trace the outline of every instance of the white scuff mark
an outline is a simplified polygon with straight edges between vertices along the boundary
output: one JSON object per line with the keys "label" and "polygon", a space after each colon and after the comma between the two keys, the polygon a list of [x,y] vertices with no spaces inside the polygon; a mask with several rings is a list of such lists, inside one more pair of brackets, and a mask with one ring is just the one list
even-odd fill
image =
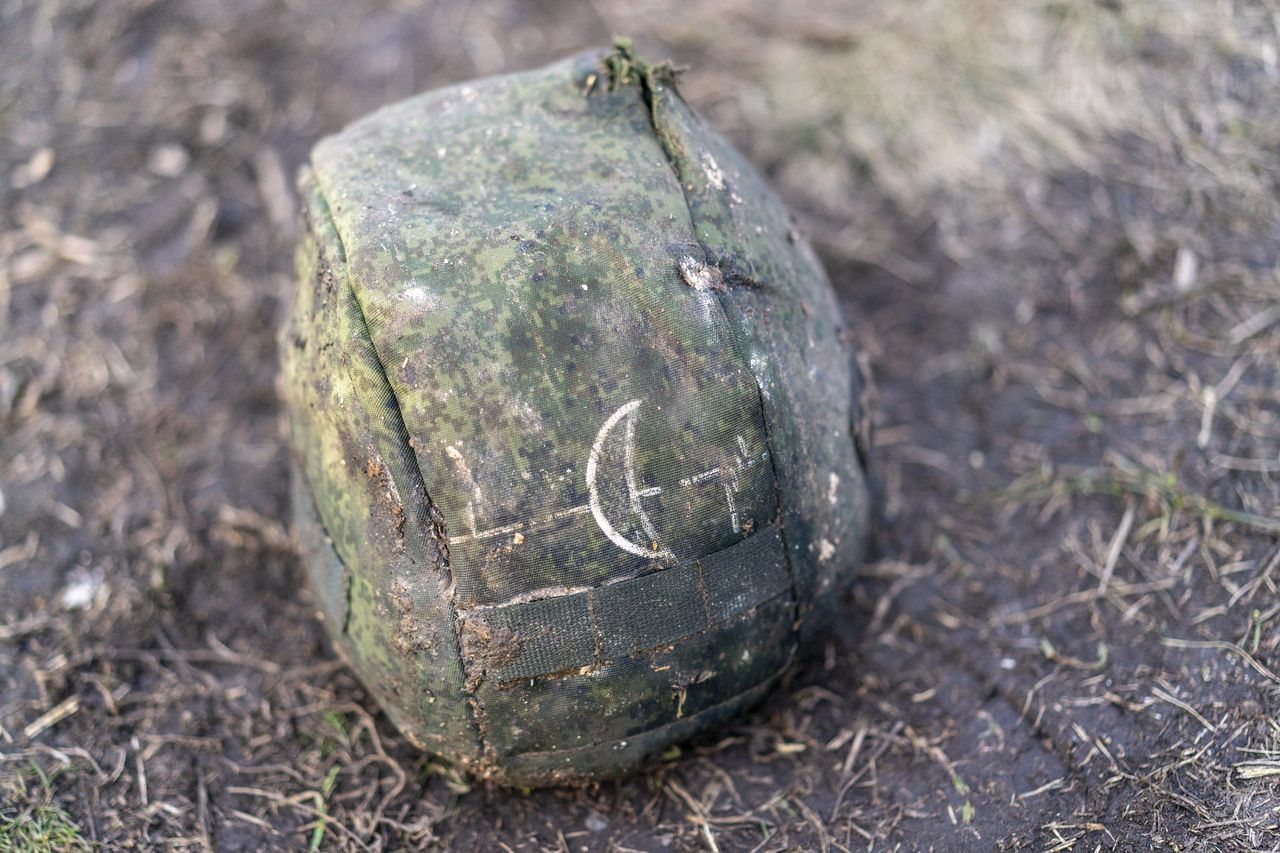
{"label": "white scuff mark", "polygon": [[702,321],[708,336],[708,343],[716,346],[716,334],[715,330],[723,317],[723,310],[718,298],[713,292],[696,290],[694,292],[699,305]]}
{"label": "white scuff mark", "polygon": [[828,500],[831,505],[836,505],[838,501],[838,492],[840,479],[838,474],[831,472],[829,476]]}
{"label": "white scuff mark", "polygon": [[742,461],[740,464],[745,463],[749,468],[750,462],[750,456],[743,436],[739,434],[736,437],[737,444],[741,453]]}
{"label": "white scuff mark", "polygon": [[401,293],[402,300],[433,309],[440,308],[442,304],[440,297],[422,286],[411,283],[411,286],[406,287]]}
{"label": "white scuff mark", "polygon": [[717,466],[681,480],[680,484],[685,487],[689,487],[700,484],[713,478],[718,478],[721,472],[721,468]]}
{"label": "white scuff mark", "polygon": [[729,484],[724,484],[724,490],[727,503],[730,513],[731,530],[736,533],[740,532],[739,521],[736,504],[732,490]]}
{"label": "white scuff mark", "polygon": [[447,445],[445,449],[446,455],[454,462],[460,473],[473,491],[474,501],[482,506],[486,501],[470,467],[459,449],[452,445]]}
{"label": "white scuff mark", "polygon": [[755,380],[759,391],[763,398],[767,400],[771,400],[768,378],[769,363],[767,357],[758,352],[753,352],[749,359],[750,369]]}
{"label": "white scuff mark", "polygon": [[535,529],[569,517],[584,514],[590,511],[589,505],[584,504],[555,512],[543,518],[528,522],[518,522],[461,535],[449,537],[451,544],[459,544],[477,540],[483,540],[497,538],[514,533],[527,533]]}
{"label": "white scuff mark", "polygon": [[[519,399],[511,405],[519,415],[522,422],[533,433],[542,433],[546,427],[537,409],[525,399]],[[527,479],[528,475],[526,471],[523,476]]]}
{"label": "white scuff mark", "polygon": [[827,539],[824,538],[819,541],[819,560],[826,563],[835,554],[836,548],[834,544]]}
{"label": "white scuff mark", "polygon": [[708,152],[704,152],[702,156],[702,163],[705,174],[708,180],[714,188],[721,191],[725,189],[725,179],[723,171],[721,170],[713,156]]}

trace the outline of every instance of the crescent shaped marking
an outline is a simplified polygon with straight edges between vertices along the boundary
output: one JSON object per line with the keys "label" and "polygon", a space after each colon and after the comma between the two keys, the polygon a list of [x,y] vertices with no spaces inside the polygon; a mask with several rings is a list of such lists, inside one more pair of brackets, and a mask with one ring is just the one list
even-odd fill
{"label": "crescent shaped marking", "polygon": [[605,421],[596,436],[589,455],[586,471],[586,480],[590,510],[601,531],[619,548],[635,555],[647,558],[667,558],[675,556],[665,546],[656,549],[647,548],[628,539],[616,530],[602,511],[596,479],[600,456],[604,443],[611,432],[624,417],[628,419],[625,448],[625,475],[631,509],[638,515],[642,528],[654,543],[658,542],[656,530],[642,507],[634,470],[635,411],[642,403],[642,399],[635,399],[623,405]]}

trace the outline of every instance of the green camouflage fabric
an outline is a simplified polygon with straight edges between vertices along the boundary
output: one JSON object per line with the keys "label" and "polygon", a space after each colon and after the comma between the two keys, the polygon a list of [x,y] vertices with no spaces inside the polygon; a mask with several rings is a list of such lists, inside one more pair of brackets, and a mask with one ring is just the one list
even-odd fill
{"label": "green camouflage fabric", "polygon": [[645,65],[621,42],[615,51],[432,92],[380,110],[317,145],[300,179],[305,228],[296,259],[301,283],[281,343],[295,464],[294,518],[314,594],[333,641],[407,738],[484,779],[522,787],[595,779],[624,772],[652,753],[731,717],[767,694],[803,647],[829,625],[865,538],[868,510],[860,379],[837,301],[815,256],[760,176],[679,98],[669,67]]}

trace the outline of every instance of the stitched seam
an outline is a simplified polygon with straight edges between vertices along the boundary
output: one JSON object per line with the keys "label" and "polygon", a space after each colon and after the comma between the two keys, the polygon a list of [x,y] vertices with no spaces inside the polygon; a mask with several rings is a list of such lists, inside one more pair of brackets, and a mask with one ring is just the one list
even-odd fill
{"label": "stitched seam", "polygon": [[[738,357],[746,363],[757,391],[759,408],[773,479],[779,530],[787,568],[793,616],[792,636],[794,641],[786,666],[794,659],[799,639],[799,601],[794,568],[785,522],[773,434],[765,404],[765,393],[759,379],[750,368],[749,362],[734,344],[733,325],[722,294],[713,291],[729,332],[730,343]],[[675,175],[688,215],[694,239],[703,253],[705,261],[719,266],[719,261],[697,234],[697,221],[682,174],[668,139],[669,134],[659,125],[659,106],[656,93],[650,89],[647,80],[643,75],[637,84],[639,96],[646,107],[650,124],[660,149]],[[771,345],[773,335],[766,329]],[[680,97],[673,89],[672,97]]]}
{"label": "stitched seam", "polygon": [[295,458],[292,462],[291,476],[300,477],[308,501],[307,514],[309,518],[319,529],[325,539],[327,546],[342,569],[341,573],[343,606],[342,621],[340,636],[346,639],[349,635],[349,627],[353,584],[349,567],[345,559],[338,553],[336,545],[321,515],[317,505],[314,490],[304,465]]}
{"label": "stitched seam", "polygon": [[[424,533],[427,539],[435,543],[438,550],[437,564],[447,575],[449,604],[451,612],[453,648],[462,670],[463,680],[461,688],[481,760],[487,755],[489,749],[481,721],[484,717],[483,705],[475,691],[467,689],[468,667],[462,653],[461,624],[456,598],[456,580],[452,569],[447,534],[442,515],[429,494],[419,462],[409,443],[409,435],[400,402],[390,381],[385,362],[378,350],[371,334],[365,309],[352,282],[345,241],[332,216],[327,197],[317,178],[316,190],[324,209],[324,214],[337,240],[344,283],[358,312],[365,337],[379,367],[380,377],[385,384],[401,443],[408,449],[408,455],[413,461],[412,469],[406,473],[415,479],[413,493],[421,493],[428,520]],[[441,531],[436,533],[432,517],[441,519]]]}

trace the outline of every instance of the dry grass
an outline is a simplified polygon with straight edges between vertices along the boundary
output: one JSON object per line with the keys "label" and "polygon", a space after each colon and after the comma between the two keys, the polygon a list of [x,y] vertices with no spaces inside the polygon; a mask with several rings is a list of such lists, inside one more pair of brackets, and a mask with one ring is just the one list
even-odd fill
{"label": "dry grass", "polygon": [[[0,6],[0,586],[0,846],[73,845],[186,849],[805,849],[1280,850],[1280,328],[1280,134],[1274,5],[1210,3],[842,3],[523,4],[225,4],[13,0]],[[523,794],[480,790],[406,746],[325,646],[287,537],[273,337],[289,287],[293,203],[287,179],[313,140],[378,104],[451,80],[523,66],[606,40],[616,31],[692,66],[685,91],[768,172],[816,237],[871,362],[879,391],[877,457],[885,504],[875,549],[833,638],[760,710],[718,734],[664,756],[644,777],[583,790]]]}
{"label": "dry grass", "polygon": [[[1149,0],[1115,4],[1036,2],[1013,5],[986,0],[951,3],[929,0],[908,5],[814,2],[767,7],[720,3],[671,4],[659,34],[686,52],[718,62],[738,86],[717,79],[749,120],[774,126],[769,154],[781,160],[817,156],[831,164],[852,157],[871,169],[877,182],[903,200],[941,186],[971,188],[1005,182],[1011,156],[1041,168],[1093,165],[1097,155],[1088,145],[1103,133],[1140,132],[1162,126],[1164,101],[1150,97],[1152,71],[1190,81],[1223,53],[1249,49],[1229,8]],[[652,9],[618,10],[622,22],[648,32]]]}

